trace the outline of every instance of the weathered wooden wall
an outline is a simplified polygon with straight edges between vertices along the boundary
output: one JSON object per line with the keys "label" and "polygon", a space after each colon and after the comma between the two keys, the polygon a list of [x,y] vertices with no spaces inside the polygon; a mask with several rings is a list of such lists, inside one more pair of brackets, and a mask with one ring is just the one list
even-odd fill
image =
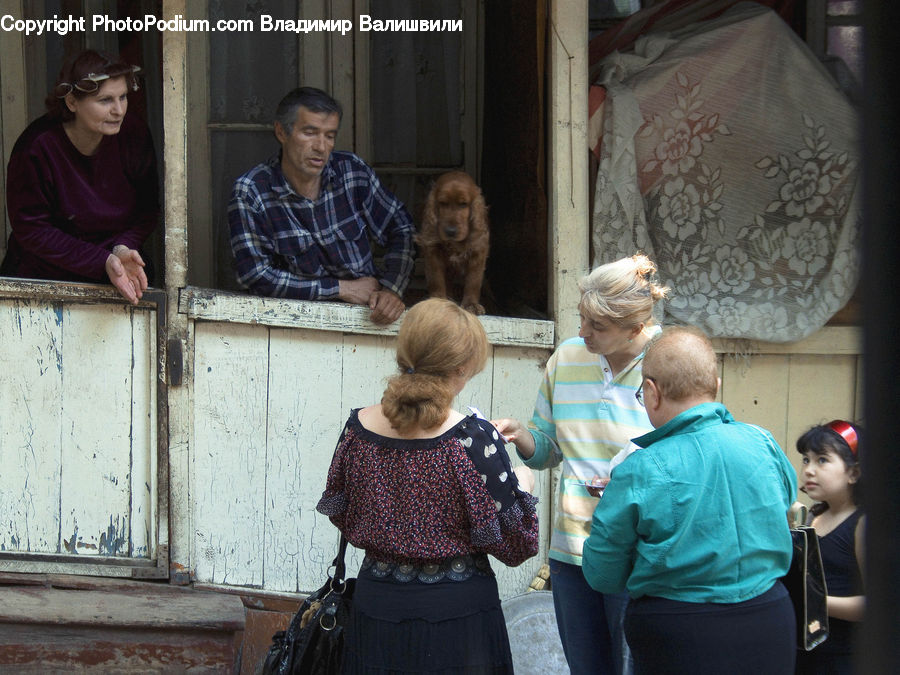
{"label": "weathered wooden wall", "polygon": [[[197,319],[193,333],[193,407],[191,517],[193,576],[199,582],[254,587],[273,591],[308,592],[319,586],[337,545],[337,530],[315,510],[339,434],[351,409],[379,402],[387,378],[396,372],[394,349],[396,328],[380,330],[365,319],[368,310],[331,303],[297,303],[189,291],[182,306]],[[551,323],[494,319],[484,319],[494,341],[487,367],[468,384],[456,402],[457,408],[474,405],[485,415],[529,417],[553,336]],[[511,570],[496,563],[504,597],[525,591],[544,559],[543,555]],[[549,474],[539,478],[542,520],[548,522],[552,497]],[[376,334],[341,332],[352,325]],[[356,569],[360,554],[354,551],[350,569]],[[248,317],[267,323],[245,323]],[[541,533],[546,548],[547,528]]]}
{"label": "weathered wooden wall", "polygon": [[[863,366],[861,329],[846,327],[826,327],[801,342],[788,344],[754,343],[716,340],[714,344],[722,355],[722,400],[737,420],[758,424],[771,431],[796,468],[800,470],[802,465],[795,446],[796,439],[812,425],[824,423],[836,418],[863,421]],[[798,499],[810,503],[804,494],[799,494]]]}
{"label": "weathered wooden wall", "polygon": [[[0,298],[0,553],[47,554],[57,561],[74,560],[87,556],[147,559],[155,554],[157,510],[157,336],[156,311],[146,307],[136,308],[122,304],[86,304],[76,301],[49,301],[38,297]],[[0,558],[0,569],[22,569],[13,557]]]}

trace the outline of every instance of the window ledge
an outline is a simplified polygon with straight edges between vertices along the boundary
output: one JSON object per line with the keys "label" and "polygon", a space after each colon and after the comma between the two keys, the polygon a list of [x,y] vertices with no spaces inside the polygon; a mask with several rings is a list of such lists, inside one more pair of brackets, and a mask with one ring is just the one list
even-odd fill
{"label": "window ledge", "polygon": [[[71,282],[48,280],[33,280],[5,277],[0,277],[0,298],[23,299],[30,300],[68,302],[87,304],[119,304],[131,306],[129,302],[121,296],[115,288],[108,284]],[[158,288],[147,288],[137,306],[156,308],[165,301],[165,291]]]}
{"label": "window ledge", "polygon": [[[187,287],[181,290],[179,297],[179,312],[197,320],[263,325],[274,327],[296,328],[389,336],[396,335],[400,324],[399,320],[388,326],[380,326],[369,321],[369,308],[338,302],[293,300],[263,297],[196,287]],[[533,347],[554,349],[554,325],[552,321],[492,316],[481,316],[481,320],[491,344],[501,346]]]}

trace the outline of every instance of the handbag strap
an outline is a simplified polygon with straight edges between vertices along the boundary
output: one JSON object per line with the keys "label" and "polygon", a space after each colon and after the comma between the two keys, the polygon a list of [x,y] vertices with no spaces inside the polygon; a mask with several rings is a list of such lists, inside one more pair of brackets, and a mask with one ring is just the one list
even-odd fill
{"label": "handbag strap", "polygon": [[808,510],[806,506],[797,500],[790,508],[788,514],[789,526],[793,529],[808,525]]}
{"label": "handbag strap", "polygon": [[348,542],[342,531],[341,534],[340,541],[337,553],[332,563],[332,566],[335,570],[334,575],[331,579],[341,585],[345,580],[346,576],[345,555]]}

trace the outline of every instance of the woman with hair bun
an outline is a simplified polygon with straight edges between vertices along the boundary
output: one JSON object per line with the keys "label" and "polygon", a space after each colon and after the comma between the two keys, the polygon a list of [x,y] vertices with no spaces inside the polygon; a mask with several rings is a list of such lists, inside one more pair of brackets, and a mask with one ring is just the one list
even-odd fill
{"label": "woman with hair bun", "polygon": [[8,164],[6,200],[12,232],[0,274],[23,278],[112,283],[123,297],[136,304],[148,284],[145,262],[138,250],[156,226],[159,208],[155,153],[147,126],[135,116],[127,116],[128,94],[138,89],[136,74],[141,68],[89,49],[64,66],[47,100],[47,113],[30,124],[15,143]]}
{"label": "woman with hair bun", "polygon": [[558,627],[567,662],[573,674],[632,673],[631,658],[624,635],[623,623],[627,594],[601,594],[590,588],[582,573],[582,546],[590,533],[591,521],[600,491],[589,484],[605,485],[616,460],[624,457],[632,439],[653,429],[636,395],[641,386],[643,350],[650,339],[661,330],[652,317],[655,303],[665,297],[669,290],[655,282],[656,266],[646,255],[636,255],[599,266],[580,280],[580,336],[563,341],[548,361],[529,426],[515,419],[495,420],[496,428],[514,444],[525,465],[533,469],[548,469],[562,464],[555,521],[549,550],[551,583]]}
{"label": "woman with hair bun", "polygon": [[430,299],[414,305],[405,316],[397,336],[397,374],[390,379],[380,404],[352,411],[339,440],[317,510],[328,516],[352,545],[365,550],[346,632],[342,672],[443,673],[512,673],[512,659],[497,584],[486,554],[514,567],[538,552],[538,524],[534,497],[521,488],[499,435],[490,422],[474,414],[464,415],[451,408],[452,401],[471,377],[483,369],[488,355],[488,340],[479,319],[448,300]]}

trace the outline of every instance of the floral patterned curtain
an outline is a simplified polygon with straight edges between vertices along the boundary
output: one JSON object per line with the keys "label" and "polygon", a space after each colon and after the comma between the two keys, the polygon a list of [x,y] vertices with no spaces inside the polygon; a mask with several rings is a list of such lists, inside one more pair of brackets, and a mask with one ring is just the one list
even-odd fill
{"label": "floral patterned curtain", "polygon": [[773,11],[752,3],[741,3],[719,17],[669,33],[643,35],[630,53],[614,52],[602,61],[599,80],[606,98],[590,120],[599,141],[599,166],[592,219],[594,266],[642,250],[658,263],[661,278],[674,289],[665,309],[671,321],[698,325],[712,336],[782,342],[800,340],[822,327],[850,298],[857,282],[859,225],[857,116],[810,50]]}

